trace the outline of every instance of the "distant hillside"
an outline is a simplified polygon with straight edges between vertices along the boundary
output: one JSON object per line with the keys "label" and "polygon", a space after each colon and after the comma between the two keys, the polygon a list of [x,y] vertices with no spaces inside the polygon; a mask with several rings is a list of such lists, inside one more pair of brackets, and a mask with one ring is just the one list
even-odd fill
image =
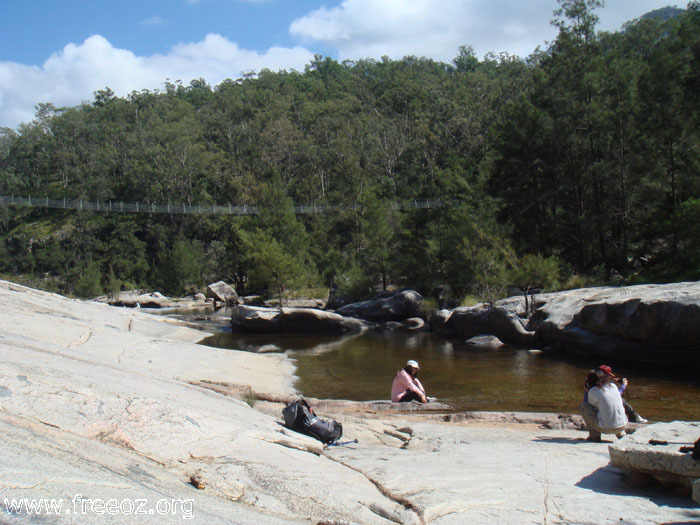
{"label": "distant hillside", "polygon": [[665,21],[679,16],[686,11],[685,10],[677,7],[668,6],[666,7],[657,9],[649,12],[639,18],[643,19],[657,18]]}
{"label": "distant hillside", "polygon": [[319,55],[302,71],[266,70],[212,87],[200,79],[187,85],[167,82],[161,91],[141,90],[120,98],[108,87],[95,93],[95,101],[67,108],[42,103],[36,119],[14,131],[0,131],[0,276],[25,276],[52,291],[89,298],[122,290],[149,289],[173,296],[190,295],[221,279],[234,285],[237,293],[279,297],[281,291],[323,293],[331,282],[342,298],[355,303],[389,287],[414,289],[439,304],[494,301],[511,286],[580,288],[594,284],[688,281],[700,280],[700,121],[697,116],[700,83],[697,50],[700,21],[697,11],[668,8],[645,15],[677,18],[634,21],[618,32],[594,32],[578,19],[593,21],[596,1],[567,1],[556,40],[527,61],[504,53],[480,59],[464,44],[451,64],[426,58],[337,60]]}

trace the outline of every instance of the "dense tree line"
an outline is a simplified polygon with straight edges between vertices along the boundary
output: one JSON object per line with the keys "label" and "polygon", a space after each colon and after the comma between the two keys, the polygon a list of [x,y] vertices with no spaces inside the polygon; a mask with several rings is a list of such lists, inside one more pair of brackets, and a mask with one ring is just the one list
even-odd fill
{"label": "dense tree line", "polygon": [[[96,93],[93,101],[64,109],[41,103],[34,121],[0,133],[0,193],[40,197],[171,204],[259,205],[262,214],[253,217],[111,214],[0,207],[0,273],[44,277],[44,286],[85,296],[142,286],[178,294],[222,278],[249,292],[335,285],[346,298],[358,298],[386,286],[411,286],[430,296],[439,285],[458,300],[469,294],[492,300],[510,286],[574,286],[589,282],[694,279],[700,278],[700,10],[697,0],[670,16],[645,17],[612,34],[595,31],[600,0],[562,0],[553,20],[559,36],[546,50],[538,50],[526,59],[503,54],[477,59],[469,46],[460,47],[451,65],[424,58],[343,61],[318,56],[302,72],[265,70],[212,87],[203,81],[166,83],[161,91],[135,91],[122,99],[107,88]],[[442,207],[397,211],[389,203],[426,199],[442,201]],[[333,211],[320,215],[294,215],[294,204],[338,205]]]}

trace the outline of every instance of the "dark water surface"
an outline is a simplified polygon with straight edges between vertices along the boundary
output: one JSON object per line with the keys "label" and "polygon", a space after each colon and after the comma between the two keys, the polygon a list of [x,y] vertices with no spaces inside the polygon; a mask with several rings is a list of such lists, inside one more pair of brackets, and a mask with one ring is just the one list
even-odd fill
{"label": "dark water surface", "polygon": [[[504,347],[498,348],[474,347],[426,333],[410,334],[403,332],[371,332],[360,335],[342,337],[311,335],[256,335],[222,332],[202,342],[211,346],[260,352],[289,352],[296,362],[298,379],[296,389],[307,397],[347,399],[362,401],[389,398],[393,375],[409,359],[416,359],[421,365],[420,378],[428,394],[450,405],[457,411],[474,410],[578,413],[584,379],[588,370],[602,364],[598,359],[572,359],[557,353],[530,351],[525,348]],[[645,367],[607,361],[617,375],[629,377],[628,400],[643,417],[653,421],[700,420],[700,372],[696,370],[670,372],[658,367]]]}

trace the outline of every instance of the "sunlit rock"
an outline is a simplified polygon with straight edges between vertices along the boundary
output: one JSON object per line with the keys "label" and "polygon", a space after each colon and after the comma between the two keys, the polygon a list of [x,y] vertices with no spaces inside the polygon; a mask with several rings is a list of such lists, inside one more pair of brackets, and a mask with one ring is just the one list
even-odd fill
{"label": "sunlit rock", "polygon": [[687,495],[692,493],[692,485],[700,476],[700,461],[693,458],[690,450],[700,437],[700,423],[694,422],[675,421],[668,423],[657,423],[640,428],[633,433],[609,446],[610,457],[613,465],[622,469],[649,474],[665,485],[669,485]]}
{"label": "sunlit rock", "polygon": [[232,326],[237,329],[241,329],[261,333],[294,333],[298,332],[319,333],[331,333],[360,332],[365,330],[371,325],[358,319],[350,318],[328,311],[306,308],[275,308],[255,307],[244,305],[238,305],[232,311]]}
{"label": "sunlit rock", "polygon": [[218,281],[218,282],[207,285],[206,297],[212,298],[219,302],[227,305],[231,305],[235,304],[238,297],[238,295],[233,287],[223,281]]}

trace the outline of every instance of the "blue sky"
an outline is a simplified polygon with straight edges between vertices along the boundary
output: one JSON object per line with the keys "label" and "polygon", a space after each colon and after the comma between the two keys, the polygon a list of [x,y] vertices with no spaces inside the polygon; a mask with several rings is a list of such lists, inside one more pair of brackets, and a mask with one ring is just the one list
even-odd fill
{"label": "blue sky", "polygon": [[[2,0],[0,7],[0,127],[16,128],[20,123],[33,120],[36,104],[49,101],[57,106],[70,106],[92,100],[94,91],[108,87],[121,97],[135,90],[162,88],[164,81],[189,83],[192,79],[203,78],[213,87],[227,78],[237,79],[244,73],[265,68],[303,70],[316,53],[340,60],[388,56],[397,60],[406,55],[425,56],[450,63],[460,45],[472,45],[480,59],[488,52],[506,52],[524,57],[557,35],[550,23],[557,0],[100,0]],[[601,30],[617,31],[622,24],[656,8],[680,4],[662,0],[607,0],[604,8],[598,10]]]}

